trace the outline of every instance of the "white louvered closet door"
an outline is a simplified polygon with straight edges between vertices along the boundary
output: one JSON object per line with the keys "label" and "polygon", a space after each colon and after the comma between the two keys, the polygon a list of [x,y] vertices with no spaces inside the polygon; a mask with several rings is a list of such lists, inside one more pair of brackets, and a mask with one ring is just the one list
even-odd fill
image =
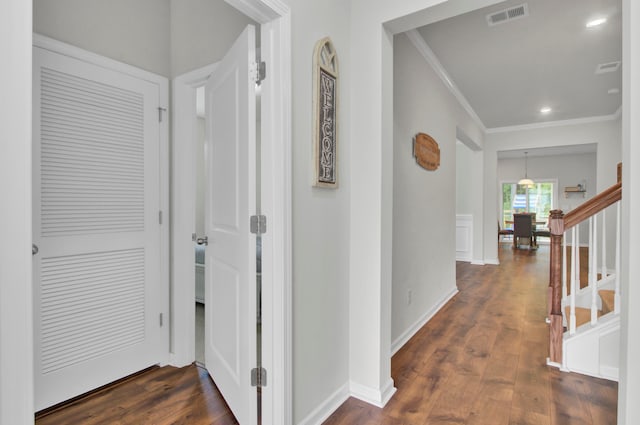
{"label": "white louvered closet door", "polygon": [[160,320],[161,305],[159,197],[159,128],[158,119],[159,87],[155,84],[39,48],[34,48],[34,135],[34,206],[33,240],[40,250],[34,257],[35,403],[38,411],[158,363],[162,351]]}

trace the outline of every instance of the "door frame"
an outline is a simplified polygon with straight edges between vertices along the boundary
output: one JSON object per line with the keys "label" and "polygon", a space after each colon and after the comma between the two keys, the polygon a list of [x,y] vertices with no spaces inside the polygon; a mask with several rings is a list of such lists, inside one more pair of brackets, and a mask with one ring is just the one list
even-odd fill
{"label": "door frame", "polygon": [[[262,237],[262,286],[272,290],[263,292],[263,367],[268,370],[268,385],[262,389],[262,418],[264,424],[292,424],[292,317],[291,164],[291,29],[289,8],[279,0],[224,0],[261,25],[261,59],[267,62],[267,78],[262,84],[261,161],[261,214],[268,216],[267,232]],[[202,85],[217,65],[212,64],[176,77],[172,83],[172,136],[173,144],[171,190],[172,223],[171,234],[172,243],[171,262],[171,364],[180,367],[192,363],[195,358],[195,277],[192,235],[195,231],[195,143],[197,135],[196,104],[196,89]]]}

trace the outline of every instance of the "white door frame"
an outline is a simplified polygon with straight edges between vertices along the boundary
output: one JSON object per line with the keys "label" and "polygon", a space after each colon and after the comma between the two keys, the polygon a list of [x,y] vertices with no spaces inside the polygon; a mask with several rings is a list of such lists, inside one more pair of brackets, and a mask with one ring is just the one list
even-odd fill
{"label": "white door frame", "polygon": [[[262,84],[261,200],[262,214],[268,216],[267,232],[262,238],[262,280],[264,288],[271,288],[271,292],[263,293],[263,365],[268,371],[268,384],[263,390],[262,416],[264,424],[292,424],[291,298],[292,263],[291,258],[291,45],[289,8],[278,0],[224,0],[261,25],[261,59],[267,62],[267,78]],[[171,363],[176,366],[183,366],[195,361],[195,289],[194,260],[192,235],[195,231],[195,148],[197,122],[196,117],[196,88],[201,87],[217,65],[213,64],[179,76],[173,80],[172,101],[172,187],[171,326]]]}

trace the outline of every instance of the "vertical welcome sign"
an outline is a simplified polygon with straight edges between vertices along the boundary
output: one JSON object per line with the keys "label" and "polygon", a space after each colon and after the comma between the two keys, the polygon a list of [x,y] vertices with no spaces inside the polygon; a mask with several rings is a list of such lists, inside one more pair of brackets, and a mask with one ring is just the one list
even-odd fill
{"label": "vertical welcome sign", "polygon": [[329,37],[317,41],[314,51],[313,70],[313,81],[314,127],[314,149],[315,177],[314,186],[332,188],[337,188],[338,184],[337,175],[337,107],[338,63],[335,49]]}

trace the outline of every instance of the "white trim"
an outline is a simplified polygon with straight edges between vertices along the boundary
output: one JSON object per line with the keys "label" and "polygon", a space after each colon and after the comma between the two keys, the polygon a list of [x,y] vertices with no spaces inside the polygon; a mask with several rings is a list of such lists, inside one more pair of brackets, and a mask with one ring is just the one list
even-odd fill
{"label": "white trim", "polygon": [[[95,65],[132,76],[133,77],[159,84],[166,84],[168,88],[168,81],[166,77],[133,66],[80,48],[48,37],[34,32],[33,37],[33,46],[37,47],[70,57]],[[165,108],[166,102],[163,106]]]}
{"label": "white trim", "polygon": [[500,265],[499,259],[495,258],[493,259],[485,259],[484,264],[487,265]]}
{"label": "white trim", "polygon": [[[261,99],[262,105],[262,213],[268,216],[268,231],[263,238],[262,280],[265,287],[271,287],[270,305],[265,305],[268,293],[263,292],[263,366],[269,370],[269,385],[263,389],[263,425],[290,425],[292,420],[292,246],[291,187],[292,183],[291,120],[291,26],[289,8],[277,0],[228,0],[227,2],[261,23],[262,57],[268,57],[267,79],[263,82]],[[178,367],[193,362],[195,341],[192,309],[195,300],[193,256],[191,235],[195,230],[195,195],[193,170],[195,134],[195,88],[202,85],[213,69],[213,65],[178,76],[173,82],[173,107],[174,113],[173,140],[190,140],[194,142],[173,150],[173,225],[172,229],[173,253],[172,259],[173,303],[173,318],[172,363]]]}
{"label": "white trim", "polygon": [[283,17],[289,13],[289,8],[285,4],[278,0],[226,0],[224,1],[261,25],[277,19]]}
{"label": "white trim", "polygon": [[374,406],[382,408],[386,405],[396,391],[393,379],[389,379],[381,390],[376,389],[365,386],[352,381],[350,381],[349,385],[351,396]]}
{"label": "white trim", "polygon": [[[262,213],[268,217],[268,232],[262,237],[262,288],[271,288],[271,292],[263,290],[263,323],[272,323],[271,327],[263,327],[262,365],[271,372],[271,384],[262,389],[263,424],[291,425],[293,408],[292,377],[292,190],[291,58],[291,42],[290,17],[288,13],[278,19],[261,25],[261,59],[267,61],[267,78],[262,82],[261,111],[262,115],[261,168],[261,203]],[[272,333],[267,335],[270,328]]]}
{"label": "white trim", "polygon": [[475,259],[470,262],[471,265],[475,265],[484,266],[486,264],[485,262],[481,260]]}
{"label": "white trim", "polygon": [[440,301],[424,314],[410,327],[393,342],[391,346],[391,355],[396,354],[413,336],[437,314],[459,291],[455,288],[439,300]]}
{"label": "white trim", "polygon": [[[195,277],[192,234],[195,230],[195,143],[197,131],[196,104],[196,89],[204,84],[217,65],[211,64],[176,77],[172,83],[172,138],[173,144],[171,189],[172,197],[171,214],[172,218],[171,233],[171,295],[171,321],[170,363],[178,368],[192,363],[195,359],[195,288],[193,284]],[[178,140],[182,141],[180,149],[176,149]]]}
{"label": "white trim", "polygon": [[486,133],[487,129],[466,98],[458,88],[452,79],[422,36],[416,29],[405,32],[408,38],[427,62],[464,109],[479,127]]}
{"label": "white trim", "polygon": [[617,368],[609,366],[600,366],[600,375],[599,377],[610,380],[618,382],[619,380],[619,368]]}
{"label": "white trim", "polygon": [[0,52],[6,65],[0,68],[0,90],[2,97],[0,104],[0,131],[2,135],[0,146],[0,197],[5,207],[0,209],[0,291],[0,425],[32,424],[34,420],[33,333],[32,258],[31,254],[32,232],[32,123],[32,1],[13,0],[1,3]]}
{"label": "white trim", "polygon": [[552,121],[511,126],[489,128],[484,132],[487,134],[492,134],[513,132],[522,131],[564,126],[576,125],[580,125],[600,122],[613,121],[619,119],[621,114],[621,109],[619,108],[616,112],[610,115],[598,116],[573,119]]}
{"label": "white trim", "polygon": [[334,413],[351,395],[349,389],[349,385],[346,383],[330,396],[316,407],[312,412],[299,422],[298,425],[320,425]]}

